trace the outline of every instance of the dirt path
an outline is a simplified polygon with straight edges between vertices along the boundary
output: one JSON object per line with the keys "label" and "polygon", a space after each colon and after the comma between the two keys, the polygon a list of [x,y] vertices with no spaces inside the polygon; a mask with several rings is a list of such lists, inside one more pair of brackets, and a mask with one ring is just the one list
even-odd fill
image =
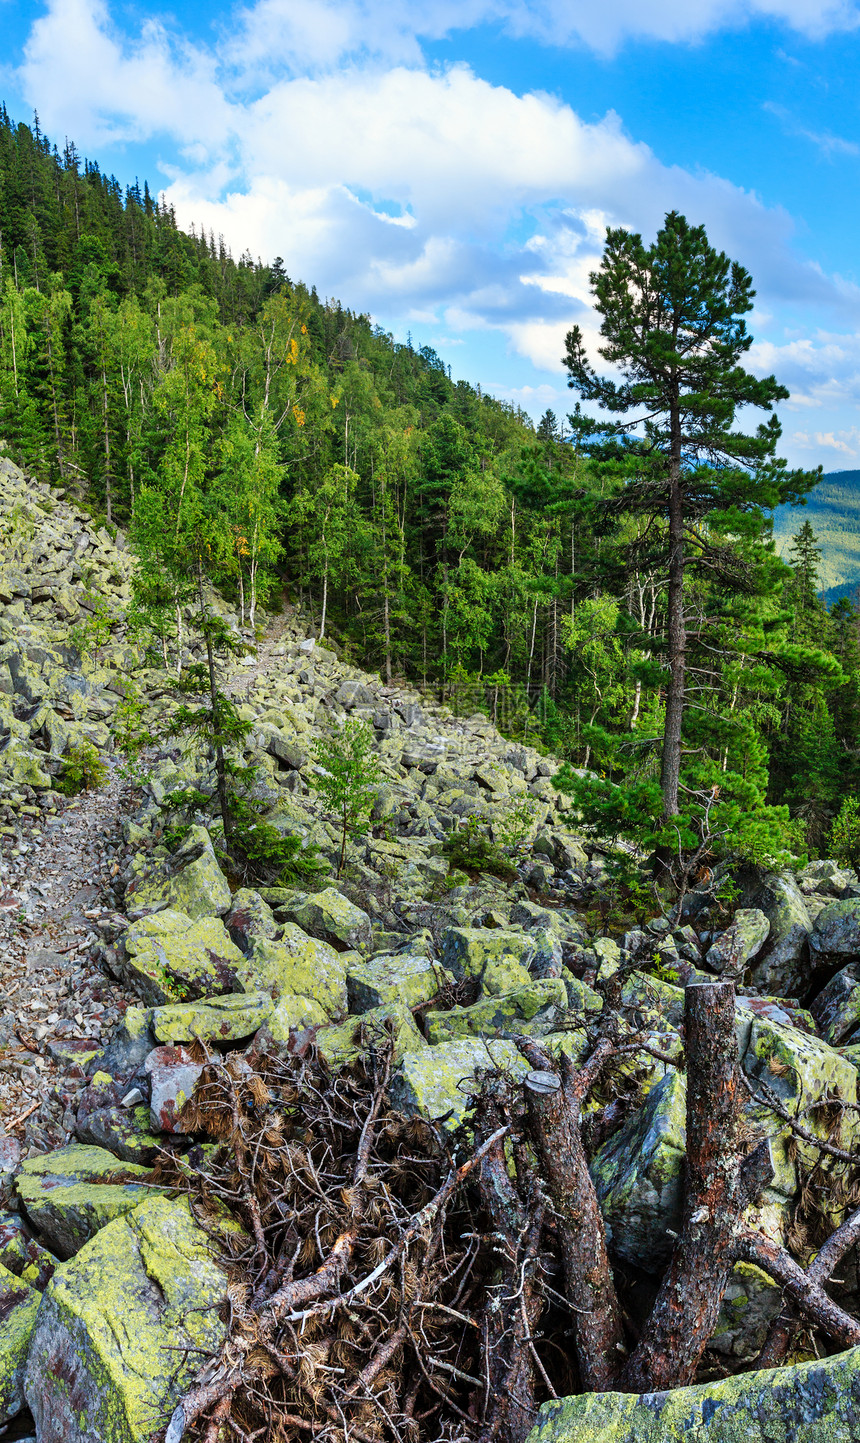
{"label": "dirt path", "polygon": [[75,1065],[75,1054],[92,1052],[106,1040],[134,994],[111,981],[89,955],[99,938],[99,922],[106,923],[117,906],[113,882],[119,871],[122,849],[121,825],[128,789],[111,759],[108,785],[70,800],[59,813],[31,819],[19,845],[6,838],[0,860],[0,1175],[14,1163],[16,1151],[43,1151],[68,1141],[74,1122],[75,1100],[84,1083],[81,1067]]}

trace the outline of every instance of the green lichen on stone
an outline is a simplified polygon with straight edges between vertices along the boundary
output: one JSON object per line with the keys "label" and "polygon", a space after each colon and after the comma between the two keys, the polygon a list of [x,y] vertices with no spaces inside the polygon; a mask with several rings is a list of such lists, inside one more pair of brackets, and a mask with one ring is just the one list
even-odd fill
{"label": "green lichen on stone", "polygon": [[441,985],[454,983],[453,975],[428,956],[409,953],[378,954],[370,961],[350,968],[347,974],[347,983],[350,1008],[355,1012],[365,1012],[373,1008],[392,1003],[402,1003],[410,1008],[431,1000],[438,994]]}
{"label": "green lichen on stone", "polygon": [[260,1039],[277,1043],[288,1043],[292,1031],[327,1025],[329,1020],[325,1012],[318,1002],[312,998],[287,993],[278,998],[271,1013],[264,1026]]}
{"label": "green lichen on stone", "polygon": [[336,1020],[344,1016],[347,1010],[346,966],[343,957],[327,943],[309,936],[297,924],[287,922],[278,940],[261,937],[254,937],[247,963],[255,986],[271,992],[273,996],[297,995],[312,998],[321,1006],[329,1019]]}
{"label": "green lichen on stone", "polygon": [[204,1002],[169,1005],[153,1009],[152,1028],[157,1040],[162,1043],[184,1043],[199,1039],[219,1041],[235,1041],[251,1037],[270,1017],[274,1006],[271,996],[266,993],[238,993],[219,996]]}
{"label": "green lichen on stone", "polygon": [[335,888],[330,887],[308,897],[305,902],[292,913],[293,920],[305,931],[322,940],[339,942],[347,947],[362,951],[369,949],[371,938],[371,925],[369,916]]}
{"label": "green lichen on stone", "polygon": [[834,1357],[763,1372],[747,1373],[705,1384],[641,1396],[614,1393],[592,1394],[550,1401],[541,1407],[538,1421],[526,1443],[806,1443],[857,1443],[860,1411],[860,1348],[854,1348]]}
{"label": "green lichen on stone", "polygon": [[94,1146],[71,1144],[52,1152],[25,1159],[16,1178],[16,1191],[27,1216],[38,1233],[59,1257],[68,1258],[105,1225],[136,1207],[153,1190],[134,1181],[149,1178],[149,1170],[142,1165],[119,1161],[107,1150]]}
{"label": "green lichen on stone", "polygon": [[226,1329],[217,1312],[226,1290],[226,1276],[213,1257],[211,1243],[193,1220],[186,1201],[151,1196],[124,1218],[108,1225],[56,1273],[46,1291],[32,1340],[26,1378],[26,1394],[41,1437],[51,1442],[72,1437],[79,1443],[147,1443],[159,1425],[166,1421],[206,1354],[218,1348]]}
{"label": "green lichen on stone", "polygon": [[741,1262],[733,1268],[723,1299],[717,1325],[708,1345],[709,1349],[727,1356],[747,1360],[756,1358],[764,1343],[771,1323],[781,1305],[782,1299],[781,1289],[760,1269],[752,1264]]}
{"label": "green lichen on stone", "polygon": [[125,932],[123,970],[146,1002],[155,1006],[215,996],[250,989],[250,968],[242,953],[231,940],[222,921],[216,917],[193,918],[187,914],[170,908],[137,921]]}
{"label": "green lichen on stone", "polygon": [[455,1007],[446,1011],[431,1011],[426,1014],[427,1035],[431,1045],[471,1036],[497,1036],[510,1037],[518,1035],[541,1036],[557,1030],[567,1010],[567,990],[563,979],[532,980],[528,985],[501,996],[488,996],[469,1007]]}
{"label": "green lichen on stone", "polygon": [[22,1277],[16,1276],[0,1264],[0,1426],[20,1412],[25,1405],[24,1388],[24,1369],[31,1335],[42,1296]]}
{"label": "green lichen on stone", "polygon": [[485,993],[498,996],[528,985],[530,978],[527,965],[535,950],[533,939],[526,933],[503,930],[468,927],[456,927],[447,929],[442,938],[442,963],[459,979],[466,977],[478,979]]}
{"label": "green lichen on stone", "polygon": [[390,1039],[394,1042],[393,1062],[396,1066],[410,1053],[427,1049],[427,1043],[419,1031],[409,1008],[399,1004],[390,1004],[366,1012],[356,1017],[350,1017],[338,1025],[321,1028],[316,1037],[320,1053],[333,1068],[349,1063],[374,1046],[382,1046]]}
{"label": "green lichen on stone", "polygon": [[472,1105],[476,1075],[481,1070],[500,1069],[521,1080],[529,1070],[529,1065],[511,1040],[478,1038],[451,1041],[408,1054],[392,1082],[391,1093],[393,1104],[404,1112],[440,1122],[450,1132],[460,1125]]}
{"label": "green lichen on stone", "polygon": [[222,914],[230,909],[231,895],[229,885],[216,860],[209,837],[204,828],[195,828],[178,854],[157,863],[135,879],[127,888],[126,905],[134,914],[168,908],[181,912],[194,919]]}
{"label": "green lichen on stone", "polygon": [[643,1104],[595,1154],[590,1168],[613,1250],[627,1261],[649,1273],[657,1273],[671,1254],[674,1239],[667,1230],[678,1230],[682,1197],[682,1170],[686,1141],[686,1088],[684,1076],[671,1069],[649,1092]]}

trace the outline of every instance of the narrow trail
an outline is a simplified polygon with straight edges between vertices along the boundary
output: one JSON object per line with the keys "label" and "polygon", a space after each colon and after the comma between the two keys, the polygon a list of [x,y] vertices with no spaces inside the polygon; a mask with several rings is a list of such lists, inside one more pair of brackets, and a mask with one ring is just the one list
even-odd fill
{"label": "narrow trail", "polygon": [[32,818],[19,843],[7,838],[0,859],[0,1174],[12,1167],[17,1155],[56,1147],[68,1141],[74,1123],[75,1101],[85,1082],[75,1055],[91,1053],[104,1043],[127,1006],[136,999],[132,993],[107,977],[90,955],[103,924],[115,913],[118,901],[114,888],[124,846],[120,829],[128,798],[128,783],[119,776],[116,761],[108,759],[108,785],[70,800],[59,812]]}

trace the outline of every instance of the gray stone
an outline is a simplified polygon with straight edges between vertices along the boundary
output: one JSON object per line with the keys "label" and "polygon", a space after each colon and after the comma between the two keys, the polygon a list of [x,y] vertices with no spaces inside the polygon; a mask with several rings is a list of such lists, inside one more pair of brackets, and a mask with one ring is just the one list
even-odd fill
{"label": "gray stone", "polygon": [[25,1405],[24,1384],[24,1371],[32,1332],[41,1300],[40,1293],[0,1264],[0,1427],[22,1410]]}
{"label": "gray stone", "polygon": [[738,909],[730,927],[720,935],[709,949],[706,958],[707,965],[718,973],[727,973],[739,976],[744,972],[748,964],[760,951],[770,932],[770,922],[758,908]]}
{"label": "gray stone", "polygon": [[770,922],[770,933],[766,944],[749,973],[749,983],[765,993],[786,996],[803,996],[808,988],[811,973],[809,941],[812,930],[812,920],[800,889],[791,873],[772,874],[766,877],[756,902]]}
{"label": "gray stone", "polygon": [[857,1443],[860,1411],[860,1348],[854,1348],[833,1357],[766,1371],[752,1372],[667,1392],[647,1394],[593,1393],[548,1402],[540,1407],[538,1421],[526,1443],[802,1443]]}
{"label": "gray stone", "polygon": [[124,1218],[110,1223],[54,1276],[44,1296],[32,1337],[26,1375],[26,1397],[35,1419],[39,1443],[145,1443],[170,1416],[206,1355],[217,1351],[226,1330],[218,1311],[226,1291],[226,1276],[204,1231],[193,1221],[187,1201],[150,1196]]}

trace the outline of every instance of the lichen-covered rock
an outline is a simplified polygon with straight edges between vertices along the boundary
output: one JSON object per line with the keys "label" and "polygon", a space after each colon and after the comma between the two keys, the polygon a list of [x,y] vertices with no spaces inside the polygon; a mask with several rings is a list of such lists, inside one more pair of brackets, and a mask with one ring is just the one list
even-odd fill
{"label": "lichen-covered rock", "polygon": [[114,1077],[127,1073],[143,1063],[155,1044],[155,1040],[151,1030],[151,1010],[132,1005],[126,1008],[122,1018],[114,1030],[107,1045],[88,1066],[89,1073],[100,1069]]}
{"label": "lichen-covered rock", "polygon": [[407,1054],[427,1049],[427,1042],[418,1029],[410,1010],[401,1004],[389,1004],[366,1012],[356,1017],[350,1017],[340,1024],[321,1028],[316,1035],[316,1043],[322,1055],[333,1069],[352,1061],[360,1054],[393,1041],[393,1061],[395,1065],[401,1062]]}
{"label": "lichen-covered rock", "polygon": [[149,1170],[142,1166],[118,1160],[103,1148],[87,1145],[69,1144],[53,1152],[25,1159],[15,1183],[19,1200],[28,1220],[42,1241],[62,1260],[73,1256],[85,1242],[104,1226],[137,1206],[153,1190],[132,1180],[149,1178]]}
{"label": "lichen-covered rock", "polygon": [[277,932],[277,926],[272,908],[259,892],[246,888],[241,888],[233,895],[231,908],[225,917],[224,922],[231,939],[244,954],[248,952],[252,938],[256,936],[274,938]]}
{"label": "lichen-covered rock", "polygon": [[639,1395],[612,1393],[588,1394],[546,1402],[540,1409],[537,1423],[526,1443],[806,1443],[857,1443],[860,1411],[860,1347],[829,1358],[762,1372],[753,1372],[667,1392]]}
{"label": "lichen-covered rock", "polygon": [[444,983],[453,983],[453,976],[433,959],[410,951],[405,953],[378,954],[368,962],[350,968],[347,974],[347,985],[351,1012],[363,1012],[392,1003],[402,1003],[409,1007],[414,1007],[435,997]]}
{"label": "lichen-covered rock", "polygon": [[[130,1075],[114,1079],[106,1072],[97,1071],[80,1097],[75,1125],[75,1135],[81,1143],[105,1149],[124,1161],[145,1164],[153,1162],[161,1140],[151,1131],[149,1108],[144,1104],[141,1090]],[[130,1100],[136,1097],[138,1101],[133,1105]]]}
{"label": "lichen-covered rock", "polygon": [[724,1296],[716,1327],[708,1345],[710,1350],[731,1358],[748,1361],[757,1357],[764,1343],[771,1323],[782,1304],[782,1290],[760,1269],[752,1264],[741,1262],[733,1268]]}
{"label": "lichen-covered rock", "polygon": [[853,868],[847,867],[832,859],[819,859],[809,863],[799,872],[799,881],[803,890],[832,896],[839,897],[846,887],[857,882],[857,875]]}
{"label": "lichen-covered rock", "polygon": [[748,964],[760,951],[770,932],[770,923],[764,913],[757,908],[744,908],[737,911],[730,927],[720,935],[709,949],[706,958],[707,965],[718,973],[728,972],[739,975],[745,970]]}
{"label": "lichen-covered rock", "polygon": [[145,1066],[150,1081],[150,1111],[152,1126],[158,1131],[170,1133],[182,1133],[184,1129],[178,1118],[187,1100],[191,1097],[202,1070],[202,1064],[194,1061],[190,1053],[181,1046],[164,1045],[154,1049],[147,1059]]}
{"label": "lichen-covered rock", "polygon": [[257,1046],[264,1047],[269,1044],[285,1043],[289,1041],[291,1032],[328,1025],[329,1018],[318,1002],[311,998],[292,994],[283,994],[277,1000],[269,1017],[257,1035]]}
{"label": "lichen-covered rock", "polygon": [[770,924],[770,933],[766,944],[749,973],[749,983],[763,992],[785,996],[801,996],[807,991],[810,977],[810,955],[809,940],[812,930],[812,921],[802,893],[791,873],[771,873],[765,879],[757,902]]}
{"label": "lichen-covered rock", "polygon": [[25,1405],[24,1386],[24,1372],[30,1340],[42,1296],[25,1281],[0,1264],[0,1427],[20,1412]]}
{"label": "lichen-covered rock", "polygon": [[835,974],[813,1001],[810,1009],[825,1039],[832,1044],[839,1044],[849,1037],[860,1025],[860,961],[850,963]]}
{"label": "lichen-covered rock", "polygon": [[479,981],[483,991],[492,995],[501,995],[528,985],[530,980],[528,966],[535,952],[534,940],[530,934],[500,929],[489,929],[469,927],[451,927],[442,936],[441,961],[458,979],[469,977]]}
{"label": "lichen-covered rock", "polygon": [[684,1076],[673,1069],[651,1088],[643,1104],[594,1156],[590,1168],[611,1247],[623,1259],[646,1272],[658,1273],[667,1262],[675,1242],[668,1229],[678,1230],[682,1200],[682,1168],[686,1143],[686,1085]]}
{"label": "lichen-covered rock", "polygon": [[840,960],[860,956],[860,898],[847,898],[829,903],[818,914],[814,921],[810,941],[810,945],[814,960],[819,963],[830,961],[837,964]]}
{"label": "lichen-covered rock", "polygon": [[43,1291],[58,1264],[58,1259],[40,1244],[32,1235],[18,1213],[0,1214],[0,1264],[11,1273],[20,1278],[38,1292]]}
{"label": "lichen-covered rock", "polygon": [[446,1130],[453,1131],[461,1124],[472,1103],[477,1073],[481,1070],[501,1069],[518,1078],[523,1078],[529,1070],[529,1065],[511,1041],[504,1039],[475,1039],[454,1040],[407,1054],[392,1082],[391,1095],[393,1104],[404,1112],[419,1115],[443,1125]]}
{"label": "lichen-covered rock", "polygon": [[229,885],[217,862],[210,838],[203,827],[195,827],[182,847],[176,854],[161,861],[132,880],[126,891],[126,909],[130,917],[140,917],[167,907],[195,919],[225,914],[232,904]]}
{"label": "lichen-covered rock", "polygon": [[296,995],[310,998],[317,1002],[330,1020],[338,1020],[346,1014],[348,1002],[347,983],[347,960],[325,941],[310,936],[295,923],[287,922],[277,940],[255,935],[252,939],[247,963],[254,985],[271,993],[276,999],[283,996]]}
{"label": "lichen-covered rock", "polygon": [[568,998],[564,980],[551,979],[535,980],[511,993],[485,997],[471,1006],[453,1008],[443,1011],[431,1011],[426,1014],[427,1036],[432,1045],[470,1036],[492,1036],[513,1037],[518,1035],[541,1036],[559,1030],[567,1010]]}
{"label": "lichen-covered rock", "polygon": [[57,1271],[44,1296],[32,1337],[26,1376],[26,1397],[36,1422],[40,1443],[148,1443],[157,1427],[167,1421],[205,1355],[218,1349],[226,1330],[218,1311],[226,1289],[226,1276],[214,1257],[211,1242],[193,1220],[187,1202],[152,1195],[125,1217],[108,1225],[87,1244],[73,1261]]}
{"label": "lichen-covered rock", "polygon": [[306,901],[292,912],[293,919],[303,931],[316,938],[362,952],[368,950],[371,944],[371,923],[368,914],[353,904],[335,888],[330,887],[307,897]]}
{"label": "lichen-covered rock", "polygon": [[170,908],[134,922],[124,934],[121,966],[124,974],[148,1004],[155,1006],[187,1000],[195,1000],[243,990],[250,974],[250,969],[241,951],[231,940],[222,921],[216,917],[193,918],[185,913]]}
{"label": "lichen-covered rock", "polygon": [[155,1037],[161,1043],[185,1043],[200,1039],[223,1042],[250,1038],[270,1018],[274,1005],[271,995],[262,992],[226,994],[195,1003],[175,1004],[154,1008],[152,1016],[152,1026]]}

